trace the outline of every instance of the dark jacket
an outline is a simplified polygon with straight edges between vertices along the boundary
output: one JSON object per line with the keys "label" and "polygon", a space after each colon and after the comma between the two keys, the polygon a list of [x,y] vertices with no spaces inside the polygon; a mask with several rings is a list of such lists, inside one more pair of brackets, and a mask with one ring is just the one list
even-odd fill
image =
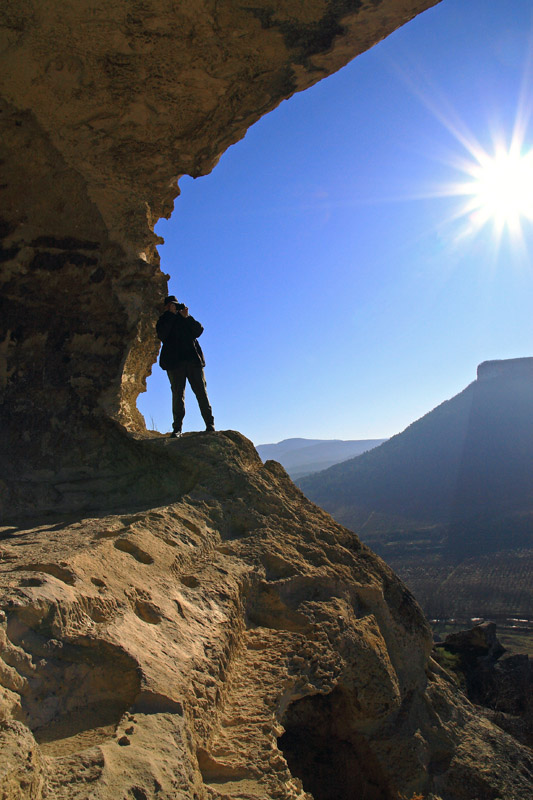
{"label": "dark jacket", "polygon": [[205,366],[205,361],[201,347],[196,340],[202,333],[204,329],[200,323],[190,316],[184,317],[179,313],[173,313],[166,310],[160,317],[156,325],[157,334],[163,343],[159,362],[162,369],[167,370],[176,368],[184,361],[196,363],[201,366]]}

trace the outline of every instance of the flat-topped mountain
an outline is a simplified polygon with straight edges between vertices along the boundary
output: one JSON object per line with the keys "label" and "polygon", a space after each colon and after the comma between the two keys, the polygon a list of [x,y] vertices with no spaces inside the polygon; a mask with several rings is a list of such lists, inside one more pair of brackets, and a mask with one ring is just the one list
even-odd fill
{"label": "flat-topped mountain", "polygon": [[297,479],[309,474],[326,469],[335,464],[361,454],[383,443],[387,439],[345,440],[328,440],[297,438],[289,438],[274,444],[264,444],[255,446],[263,461],[270,459],[275,460],[282,464],[292,478]]}
{"label": "flat-topped mountain", "polygon": [[372,512],[420,522],[453,522],[483,514],[533,510],[533,357],[503,362],[486,362],[480,366],[478,379],[453,398],[445,402],[376,449],[300,481],[301,486],[311,499],[350,522],[364,520]]}
{"label": "flat-topped mountain", "polygon": [[[420,558],[446,558],[451,563],[461,559],[486,557],[501,551],[528,552],[533,546],[533,357],[503,361],[488,361],[479,366],[477,379],[456,396],[445,402],[376,449],[300,481],[300,486],[309,497],[330,512],[340,521],[355,530],[398,570],[420,596],[425,608],[429,611],[428,600],[435,601],[436,585],[422,589],[413,573],[418,562],[428,572],[428,565]],[[523,611],[532,608],[530,592],[515,601]]]}

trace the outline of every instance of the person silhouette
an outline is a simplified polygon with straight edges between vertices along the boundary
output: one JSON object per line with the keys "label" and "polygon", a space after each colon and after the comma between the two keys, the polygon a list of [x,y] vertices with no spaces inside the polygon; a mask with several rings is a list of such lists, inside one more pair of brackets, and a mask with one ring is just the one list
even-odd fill
{"label": "person silhouette", "polygon": [[175,439],[181,435],[183,421],[185,414],[185,395],[186,381],[188,380],[197,400],[207,431],[215,431],[213,412],[208,398],[204,373],[205,359],[197,338],[203,333],[204,327],[190,315],[186,305],[179,302],[173,294],[164,299],[164,313],[160,316],[156,325],[157,334],[162,343],[159,364],[167,373],[171,387],[172,395],[173,428],[170,436]]}

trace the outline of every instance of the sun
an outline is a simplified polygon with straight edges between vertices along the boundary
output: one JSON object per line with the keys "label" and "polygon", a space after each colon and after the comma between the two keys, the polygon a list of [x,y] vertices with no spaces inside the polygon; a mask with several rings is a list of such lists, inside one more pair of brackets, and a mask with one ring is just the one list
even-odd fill
{"label": "sun", "polygon": [[515,148],[505,149],[499,147],[492,156],[483,151],[476,153],[476,159],[466,168],[469,178],[464,183],[462,193],[468,197],[463,213],[468,214],[473,227],[478,229],[491,222],[498,234],[507,228],[511,233],[519,233],[523,222],[533,220],[533,150],[524,154]]}
{"label": "sun", "polygon": [[[452,151],[446,152],[435,147],[432,155],[436,161],[453,170],[455,177],[443,182],[435,183],[425,191],[412,196],[428,198],[449,198],[456,201],[448,216],[442,220],[441,231],[447,231],[454,245],[460,246],[470,237],[477,238],[478,234],[493,233],[486,238],[497,253],[504,239],[508,238],[515,252],[527,257],[533,231],[533,155],[531,123],[533,119],[530,100],[533,83],[533,57],[525,68],[524,77],[513,120],[507,132],[497,116],[486,123],[486,129],[481,138],[474,133],[449,100],[436,86],[426,82],[420,87],[420,73],[415,78],[401,72],[404,80],[425,107],[455,140]],[[484,146],[481,142],[488,139],[491,143]],[[460,145],[462,152],[456,148]]]}

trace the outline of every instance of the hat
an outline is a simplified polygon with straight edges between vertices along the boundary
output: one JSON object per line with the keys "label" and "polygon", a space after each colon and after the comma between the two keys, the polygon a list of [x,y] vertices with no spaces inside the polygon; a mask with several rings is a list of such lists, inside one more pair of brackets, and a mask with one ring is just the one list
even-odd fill
{"label": "hat", "polygon": [[174,295],[169,295],[171,296],[167,296],[164,300],[164,304],[165,306],[170,303],[174,303],[177,305],[180,303]]}

